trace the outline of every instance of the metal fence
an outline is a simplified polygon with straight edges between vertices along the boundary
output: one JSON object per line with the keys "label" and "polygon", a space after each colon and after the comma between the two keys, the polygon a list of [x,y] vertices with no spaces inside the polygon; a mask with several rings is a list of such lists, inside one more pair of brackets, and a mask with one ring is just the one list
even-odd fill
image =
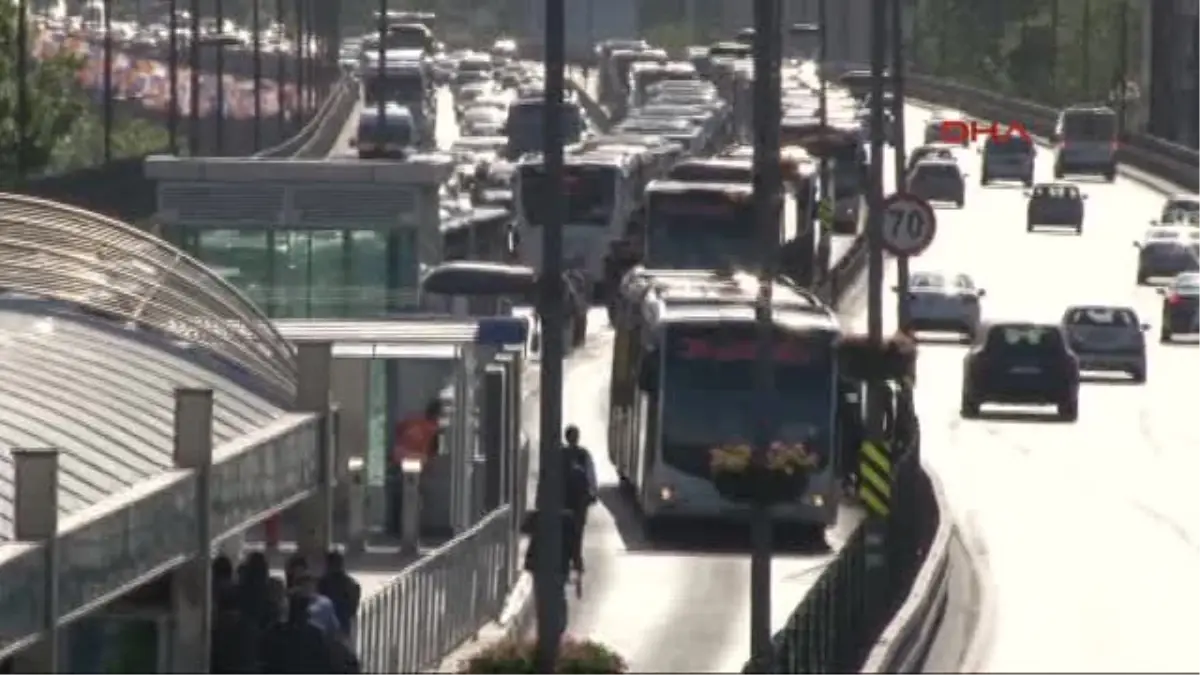
{"label": "metal fence", "polygon": [[[235,34],[220,33],[218,19],[232,18],[229,0],[167,0],[151,13],[124,16],[118,3],[105,3],[100,19],[58,15],[31,2],[12,2],[11,34],[0,45],[13,65],[13,106],[10,131],[3,135],[11,150],[0,162],[0,186],[97,210],[133,223],[153,214],[153,185],[142,176],[141,161],[148,153],[244,156],[285,141],[325,109],[323,103],[337,87],[340,3],[311,0],[254,0],[250,17],[240,17]],[[53,120],[55,132],[46,133]]]}
{"label": "metal fence", "polygon": [[494,511],[472,528],[437,549],[390,581],[382,591],[369,598],[359,610],[356,623],[356,646],[364,673],[427,672],[486,624],[500,615],[508,593],[520,571],[514,565],[517,539],[514,535],[514,509],[506,506]]}
{"label": "metal fence", "polygon": [[[770,663],[765,668],[748,666],[746,672],[801,673],[829,673],[858,672],[881,631],[907,596],[939,524],[939,513],[929,480],[920,467],[919,432],[911,429],[893,434],[891,507],[886,523],[886,537],[881,566],[869,566],[869,528],[860,526],[793,612],[784,628],[775,635]],[[911,390],[903,386],[899,398],[911,395]]]}

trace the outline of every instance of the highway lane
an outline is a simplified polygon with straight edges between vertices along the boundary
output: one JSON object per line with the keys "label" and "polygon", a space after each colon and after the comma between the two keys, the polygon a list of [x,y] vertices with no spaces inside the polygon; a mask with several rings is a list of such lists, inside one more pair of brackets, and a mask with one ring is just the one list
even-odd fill
{"label": "highway lane", "polygon": [[[969,420],[959,419],[962,345],[923,345],[919,361],[917,389],[925,461],[940,477],[969,549],[980,565],[990,636],[984,634],[979,666],[984,671],[1193,672],[1200,668],[1194,636],[1200,633],[1197,574],[1200,516],[1195,497],[1200,483],[1200,432],[1194,420],[1200,395],[1200,352],[1195,345],[1159,345],[1156,339],[1160,304],[1152,289],[1135,286],[1135,251],[1131,245],[1161,208],[1162,193],[1123,176],[1113,184],[1079,182],[1089,197],[1084,235],[1024,232],[1025,199],[1019,186],[978,187],[978,160],[973,153],[964,155],[970,183],[965,210],[939,210],[939,233],[932,247],[913,263],[913,269],[962,269],[972,274],[989,293],[984,300],[984,316],[1057,320],[1068,303],[1093,301],[1130,304],[1152,328],[1148,335],[1148,382],[1143,386],[1107,381],[1085,383],[1080,396],[1080,419],[1074,424],[1011,416]],[[908,109],[909,138],[918,138],[926,111]],[[1051,154],[1039,151],[1038,180],[1051,180]],[[894,296],[888,292],[885,329],[895,329]],[[894,284],[893,265],[889,265],[887,286]],[[859,313],[856,324],[865,331],[865,316]]]}
{"label": "highway lane", "polygon": [[[585,351],[585,360],[574,365],[567,374],[564,401],[564,421],[580,426],[584,444],[589,447],[597,464],[603,500],[592,512],[585,539],[586,585],[583,599],[570,598],[569,633],[600,640],[614,647],[629,660],[633,672],[739,672],[749,654],[749,560],[744,548],[658,545],[646,541],[629,500],[618,491],[615,471],[606,456],[607,402],[612,333],[605,329]],[[801,553],[778,551],[773,564],[773,626],[780,629],[834,553]],[[828,543],[836,552],[860,517],[855,510],[844,508],[838,526],[828,533]]]}

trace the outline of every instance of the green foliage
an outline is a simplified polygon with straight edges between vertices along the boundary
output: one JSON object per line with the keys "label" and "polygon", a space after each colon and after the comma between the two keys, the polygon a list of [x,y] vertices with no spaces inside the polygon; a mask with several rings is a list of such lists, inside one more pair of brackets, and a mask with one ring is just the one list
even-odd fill
{"label": "green foliage", "polygon": [[[56,173],[97,164],[103,159],[103,129],[101,111],[77,84],[75,76],[82,64],[78,58],[70,55],[57,55],[52,58],[26,61],[27,110],[24,151],[21,163],[27,176]],[[15,50],[9,47],[17,44],[17,15],[14,3],[0,2],[0,42],[5,48],[0,50],[0,185],[12,184],[17,177],[18,157],[21,147],[17,114],[19,77]],[[114,125],[112,140],[113,159],[144,154],[166,148],[168,136],[164,130],[144,120],[117,120]]]}
{"label": "green foliage", "polygon": [[917,70],[1054,105],[1088,101],[1103,101],[1122,76],[1133,77],[1138,71],[1141,54],[1143,4],[1129,0],[910,0],[915,7],[912,58]]}
{"label": "green foliage", "polygon": [[[459,672],[485,674],[491,673],[504,674],[542,673],[535,665],[536,642],[532,640],[507,640],[485,650],[481,653],[463,663]],[[578,640],[566,638],[561,645],[556,673],[628,673],[628,666],[621,656],[606,646],[592,640]]]}

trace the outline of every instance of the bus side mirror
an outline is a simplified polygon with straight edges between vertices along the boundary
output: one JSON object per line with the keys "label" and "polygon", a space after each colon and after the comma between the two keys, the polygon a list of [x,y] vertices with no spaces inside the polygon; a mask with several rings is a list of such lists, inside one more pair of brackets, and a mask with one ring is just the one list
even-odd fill
{"label": "bus side mirror", "polygon": [[639,368],[638,379],[638,384],[640,389],[647,393],[656,393],[658,388],[658,354],[655,352],[650,352],[644,356],[641,364]]}

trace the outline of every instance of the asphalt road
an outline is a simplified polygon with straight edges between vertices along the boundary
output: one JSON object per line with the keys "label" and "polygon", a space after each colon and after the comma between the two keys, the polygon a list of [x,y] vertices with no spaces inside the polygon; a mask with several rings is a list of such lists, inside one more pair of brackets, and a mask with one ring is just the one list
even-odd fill
{"label": "asphalt road", "polygon": [[[1076,424],[1057,423],[1024,408],[967,422],[958,418],[963,347],[953,344],[923,344],[918,367],[917,390],[925,462],[940,476],[970,556],[980,563],[982,626],[975,666],[987,672],[1196,672],[1200,667],[1194,636],[1200,633],[1197,569],[1200,513],[1195,500],[1200,482],[1200,429],[1195,422],[1200,393],[1200,353],[1195,344],[1161,345],[1156,341],[1161,299],[1151,289],[1134,285],[1135,251],[1131,245],[1161,208],[1165,190],[1179,189],[1120,176],[1113,185],[1081,179],[1078,184],[1089,197],[1084,235],[1024,232],[1025,200],[1020,186],[979,187],[977,156],[963,153],[969,186],[964,210],[940,210],[937,240],[912,268],[968,271],[988,293],[983,305],[985,317],[1058,320],[1067,303],[1100,302],[1131,305],[1152,328],[1148,334],[1148,381],[1144,386],[1106,378],[1084,383],[1080,397],[1080,418]],[[1050,180],[1052,156],[1044,149],[1038,155],[1038,180]],[[927,112],[908,109],[909,138],[919,133]],[[895,327],[894,295],[885,293],[885,331]],[[889,265],[885,289],[894,285],[894,265]],[[867,318],[860,313],[855,323],[865,331]]]}

